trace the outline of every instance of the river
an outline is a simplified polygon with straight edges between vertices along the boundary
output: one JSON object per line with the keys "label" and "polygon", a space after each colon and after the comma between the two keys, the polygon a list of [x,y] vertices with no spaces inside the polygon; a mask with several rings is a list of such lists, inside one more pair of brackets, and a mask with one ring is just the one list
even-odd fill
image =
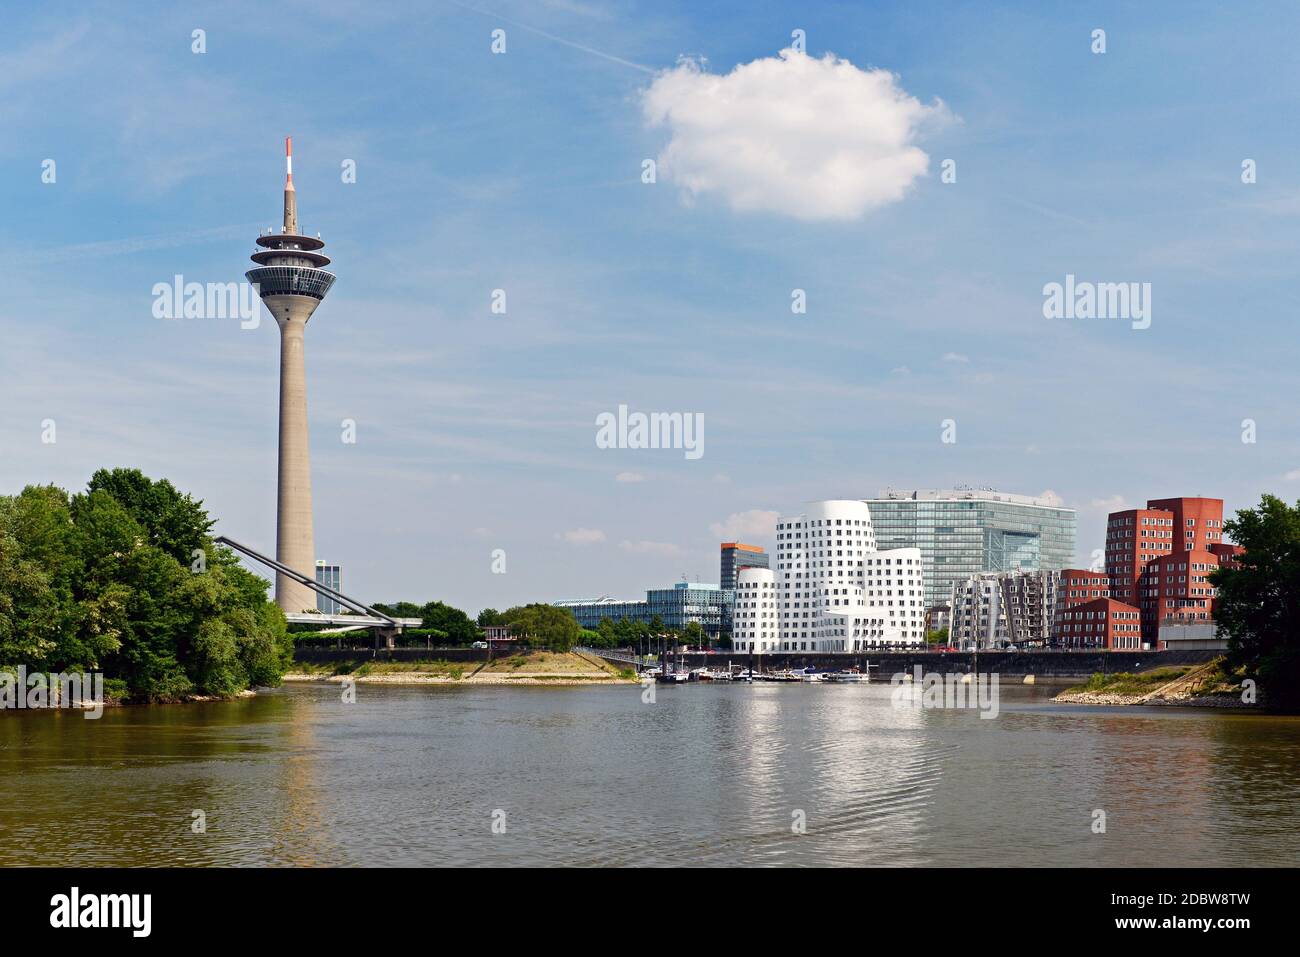
{"label": "river", "polygon": [[694,685],[656,688],[655,703],[644,703],[641,687],[507,688],[358,686],[356,703],[344,703],[337,684],[293,685],[237,701],[110,709],[97,722],[68,711],[0,713],[0,865],[1055,865],[1268,866],[1300,864],[1300,718],[1166,708],[1055,706],[1048,687],[1004,686],[996,719],[981,719],[977,711],[897,708],[887,685]]}

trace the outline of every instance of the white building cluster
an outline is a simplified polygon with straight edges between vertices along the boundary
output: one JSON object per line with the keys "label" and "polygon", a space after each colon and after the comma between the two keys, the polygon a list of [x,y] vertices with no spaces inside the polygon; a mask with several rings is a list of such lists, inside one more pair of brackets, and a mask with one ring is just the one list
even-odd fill
{"label": "white building cluster", "polygon": [[877,549],[868,506],[862,501],[834,500],[810,504],[806,514],[778,519],[776,569],[744,568],[737,573],[732,647],[742,652],[854,652],[925,643],[925,612],[922,564],[919,548]]}

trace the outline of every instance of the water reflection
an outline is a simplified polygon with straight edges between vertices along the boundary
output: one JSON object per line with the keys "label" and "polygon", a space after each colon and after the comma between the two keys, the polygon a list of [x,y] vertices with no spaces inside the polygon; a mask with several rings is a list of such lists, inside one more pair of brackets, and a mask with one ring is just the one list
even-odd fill
{"label": "water reflection", "polygon": [[[888,686],[658,687],[656,704],[643,704],[640,688],[405,688],[362,686],[356,705],[343,704],[334,685],[296,686],[236,702],[110,710],[97,722],[64,711],[0,715],[0,864],[248,865],[533,864],[619,865],[713,864],[872,865],[1294,865],[1300,862],[1300,719],[1166,709],[1092,709],[1051,705],[1049,688],[1004,688],[1000,716],[893,707]],[[207,833],[190,831],[194,809],[207,812]],[[1093,811],[1106,811],[1106,833],[1092,833]],[[795,811],[806,815],[806,834],[792,832]],[[492,833],[493,812],[504,813],[505,833]]]}

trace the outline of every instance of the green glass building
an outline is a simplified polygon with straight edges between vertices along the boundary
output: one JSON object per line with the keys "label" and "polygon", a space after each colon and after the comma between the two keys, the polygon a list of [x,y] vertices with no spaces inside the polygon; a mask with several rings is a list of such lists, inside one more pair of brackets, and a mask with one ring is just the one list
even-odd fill
{"label": "green glass building", "polygon": [[1075,565],[1076,511],[1049,500],[982,489],[959,489],[945,490],[883,491],[878,498],[862,500],[868,505],[878,549],[919,547],[922,557],[927,608],[948,603],[952,585],[980,573],[1026,570],[1058,570]]}

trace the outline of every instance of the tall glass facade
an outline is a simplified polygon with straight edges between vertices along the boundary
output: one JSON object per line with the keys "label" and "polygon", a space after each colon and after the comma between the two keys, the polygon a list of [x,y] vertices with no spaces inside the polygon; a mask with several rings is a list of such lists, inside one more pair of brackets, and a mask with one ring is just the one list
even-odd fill
{"label": "tall glass facade", "polygon": [[1027,570],[1058,570],[1073,566],[1076,540],[1076,511],[1036,498],[984,490],[947,490],[887,491],[873,499],[866,499],[879,549],[918,547],[921,551],[925,579],[926,607],[947,603],[953,585],[981,573]]}
{"label": "tall glass facade", "polygon": [[[340,591],[340,585],[341,567],[336,564],[329,564],[323,561],[317,561],[315,572],[316,582],[336,591]],[[318,611],[324,614],[336,615],[340,613],[341,607],[338,602],[318,592],[316,592],[316,606]]]}

